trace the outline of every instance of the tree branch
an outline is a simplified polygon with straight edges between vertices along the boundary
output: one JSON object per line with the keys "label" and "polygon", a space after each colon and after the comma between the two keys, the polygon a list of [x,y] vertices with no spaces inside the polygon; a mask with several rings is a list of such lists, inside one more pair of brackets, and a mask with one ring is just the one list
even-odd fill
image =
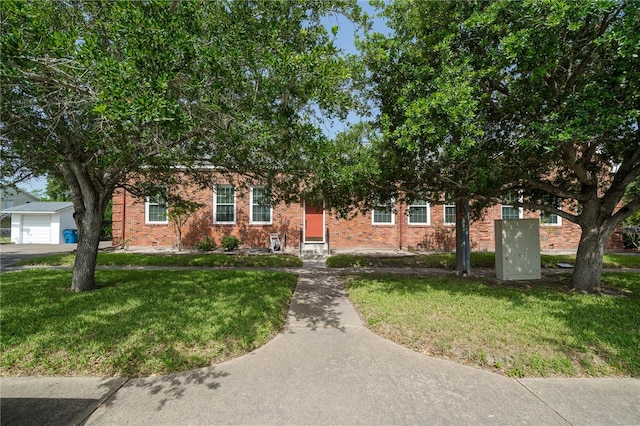
{"label": "tree branch", "polygon": [[634,198],[628,202],[617,211],[612,217],[614,222],[619,223],[623,221],[639,210],[640,210],[640,198]]}
{"label": "tree branch", "polygon": [[573,142],[561,143],[561,149],[560,151],[564,158],[566,164],[575,174],[579,181],[584,184],[590,185],[594,185],[593,178],[586,168],[587,162],[582,160],[582,158],[578,159],[578,152]]}
{"label": "tree branch", "polygon": [[575,199],[579,201],[586,201],[586,199],[581,198],[581,193],[578,191],[573,191],[557,187],[550,183],[548,183],[538,180],[519,180],[501,186],[497,192],[500,193],[511,190],[517,190],[527,188],[536,189],[559,198],[566,199]]}
{"label": "tree branch", "polygon": [[96,93],[88,87],[83,87],[50,77],[31,72],[21,71],[22,75],[29,79],[33,81],[37,81],[42,82],[49,84],[54,87],[63,87],[88,96],[93,97],[97,97]]}
{"label": "tree branch", "polygon": [[528,210],[544,211],[545,213],[555,214],[564,218],[574,223],[578,223],[578,216],[561,209],[560,207],[556,207],[541,203],[535,203],[515,201],[508,204],[514,207],[522,208]]}

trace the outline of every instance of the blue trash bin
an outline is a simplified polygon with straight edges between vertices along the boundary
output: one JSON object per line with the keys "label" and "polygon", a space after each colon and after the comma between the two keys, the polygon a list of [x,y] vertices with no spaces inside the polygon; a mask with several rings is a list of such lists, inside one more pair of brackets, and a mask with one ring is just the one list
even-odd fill
{"label": "blue trash bin", "polygon": [[78,234],[76,229],[65,229],[63,232],[64,240],[66,244],[70,244],[77,243],[78,239]]}

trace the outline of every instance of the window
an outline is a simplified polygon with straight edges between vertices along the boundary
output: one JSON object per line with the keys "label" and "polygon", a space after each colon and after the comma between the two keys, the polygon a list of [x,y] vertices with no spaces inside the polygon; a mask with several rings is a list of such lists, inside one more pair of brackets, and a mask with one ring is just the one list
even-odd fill
{"label": "window", "polygon": [[215,190],[214,199],[214,223],[222,223],[235,224],[235,191],[233,185],[218,185]]}
{"label": "window", "polygon": [[561,224],[561,217],[556,214],[549,213],[543,212],[541,210],[540,217],[540,223],[543,225],[547,225],[560,226]]}
{"label": "window", "polygon": [[501,205],[501,218],[504,220],[515,219],[519,219],[523,218],[523,208],[513,207],[509,201],[516,202],[522,202],[522,195],[520,191],[510,193],[506,194],[505,198],[502,200],[507,203]]}
{"label": "window", "polygon": [[[562,222],[561,221],[561,217],[556,214],[552,213],[548,213],[544,211],[540,211],[540,225],[557,226],[561,226]],[[562,200],[557,196],[553,202],[554,207],[561,211]]]}
{"label": "window", "polygon": [[151,223],[164,224],[168,223],[168,219],[167,212],[168,212],[167,195],[166,190],[160,190],[157,192],[147,197],[145,205],[145,215],[146,223]]}
{"label": "window", "polygon": [[417,200],[413,202],[413,204],[409,205],[409,224],[413,224],[428,225],[430,222],[430,210],[429,205],[426,201],[422,200]]}
{"label": "window", "polygon": [[444,224],[447,225],[455,225],[456,223],[456,206],[454,205],[445,205],[444,208]]}
{"label": "window", "polygon": [[[561,218],[558,214],[543,212],[545,211],[540,211],[540,222],[542,225],[557,226],[561,226],[562,222],[561,223]],[[554,205],[559,209],[561,203],[559,199]]]}
{"label": "window", "polygon": [[393,202],[392,200],[385,205],[381,205],[373,209],[372,220],[373,225],[394,225]]}
{"label": "window", "polygon": [[518,219],[522,218],[522,209],[510,206],[508,206],[502,205],[502,219]]}
{"label": "window", "polygon": [[262,187],[251,187],[251,200],[250,223],[255,224],[272,224],[272,210],[270,197],[266,188]]}

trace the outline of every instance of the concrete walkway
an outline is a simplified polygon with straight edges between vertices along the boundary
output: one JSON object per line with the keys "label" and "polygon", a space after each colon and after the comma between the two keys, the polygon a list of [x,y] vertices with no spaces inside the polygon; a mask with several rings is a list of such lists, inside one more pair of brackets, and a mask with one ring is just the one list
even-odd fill
{"label": "concrete walkway", "polygon": [[27,378],[3,377],[0,382],[2,424],[55,424],[121,425],[290,424],[294,425],[481,424],[502,425],[523,424],[546,425],[640,425],[640,379],[513,379],[416,353],[381,338],[368,331],[344,293],[335,274],[316,264],[300,270],[301,275],[291,304],[286,326],[278,336],[262,348],[234,360],[210,367],[172,375],[139,379],[113,378]]}

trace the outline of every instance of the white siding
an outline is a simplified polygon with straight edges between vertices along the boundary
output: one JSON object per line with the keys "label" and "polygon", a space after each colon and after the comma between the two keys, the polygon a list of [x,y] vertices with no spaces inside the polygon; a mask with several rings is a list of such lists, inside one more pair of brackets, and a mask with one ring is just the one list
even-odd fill
{"label": "white siding", "polygon": [[64,236],[64,230],[69,229],[77,229],[76,223],[73,218],[73,209],[69,209],[59,213],[59,239],[58,243],[65,243]]}

